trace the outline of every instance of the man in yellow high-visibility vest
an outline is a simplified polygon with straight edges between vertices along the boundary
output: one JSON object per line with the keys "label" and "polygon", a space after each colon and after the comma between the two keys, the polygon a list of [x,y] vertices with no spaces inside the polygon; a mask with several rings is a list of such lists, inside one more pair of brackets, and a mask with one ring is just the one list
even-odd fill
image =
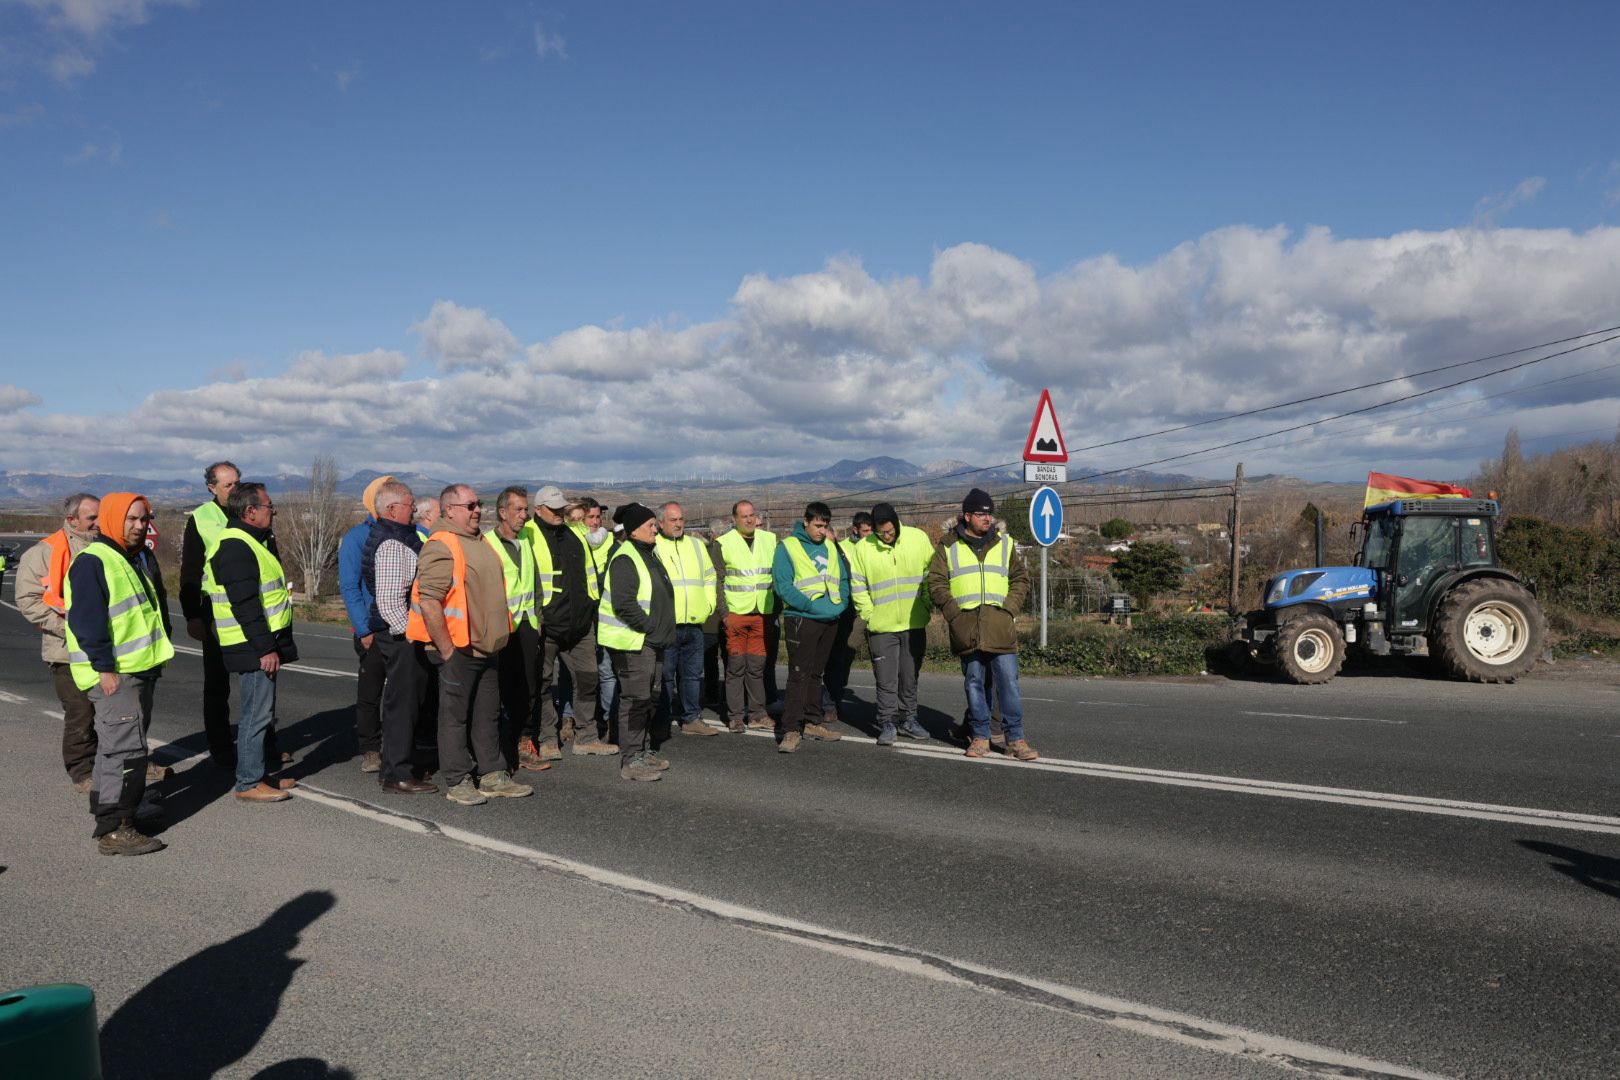
{"label": "man in yellow high-visibility vest", "polygon": [[671,581],[675,596],[676,634],[673,643],[665,650],[663,684],[657,726],[662,732],[710,736],[720,732],[699,720],[703,674],[704,625],[717,607],[717,576],[706,545],[686,532],[684,509],[673,500],[660,506],[655,552]]}

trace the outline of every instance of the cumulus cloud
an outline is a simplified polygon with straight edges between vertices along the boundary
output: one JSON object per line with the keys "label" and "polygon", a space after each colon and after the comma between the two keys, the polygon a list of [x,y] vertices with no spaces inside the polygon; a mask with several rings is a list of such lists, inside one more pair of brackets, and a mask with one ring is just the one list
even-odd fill
{"label": "cumulus cloud", "polygon": [[435,302],[426,318],[411,327],[411,331],[420,335],[427,353],[443,370],[450,371],[469,368],[496,371],[504,369],[520,348],[518,340],[503,323],[477,308],[463,308],[451,301],[442,299]]}
{"label": "cumulus cloud", "polygon": [[[921,462],[951,457],[985,465],[1016,459],[1040,389],[1051,388],[1071,449],[1481,357],[1616,323],[1613,282],[1620,278],[1620,229],[1461,229],[1348,240],[1329,231],[1237,226],[1214,231],[1137,265],[1102,254],[1044,274],[1012,253],[969,242],[937,251],[926,275],[878,278],[849,256],[800,275],[743,277],[722,317],[694,325],[579,326],[526,346],[491,312],[441,299],[412,327],[438,371],[417,378],[400,352],[296,355],[279,374],[151,394],[129,417],[148,438],[144,471],[189,471],[197,461],[226,455],[264,470],[301,467],[315,450],[334,453],[350,467],[420,468],[441,475],[534,480],[716,475],[744,478],[810,469],[840,458],[886,454]],[[1374,413],[1321,424],[1320,418],[1492,369],[1491,363],[1147,440],[1082,452],[1070,475],[1174,458],[1164,470],[1215,477],[1243,459],[1251,472],[1346,478],[1370,468],[1446,477],[1465,473],[1512,422],[1531,440],[1610,425],[1620,413],[1620,342]],[[98,445],[53,438],[73,431],[76,418],[28,411],[0,426],[0,455],[44,466],[41,446],[93,469],[111,465]],[[1307,428],[1222,452],[1181,459],[1183,453],[1297,424]]]}
{"label": "cumulus cloud", "polygon": [[0,384],[0,415],[13,413],[25,408],[42,403],[42,399],[32,392],[24,388],[8,384]]}

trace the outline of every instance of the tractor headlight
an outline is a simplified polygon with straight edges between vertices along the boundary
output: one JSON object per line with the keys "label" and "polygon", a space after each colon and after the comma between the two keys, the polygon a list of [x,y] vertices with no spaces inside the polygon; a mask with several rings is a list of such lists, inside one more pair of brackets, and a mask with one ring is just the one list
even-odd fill
{"label": "tractor headlight", "polygon": [[1286,578],[1278,576],[1269,584],[1265,599],[1266,606],[1273,605],[1279,603],[1285,598]]}

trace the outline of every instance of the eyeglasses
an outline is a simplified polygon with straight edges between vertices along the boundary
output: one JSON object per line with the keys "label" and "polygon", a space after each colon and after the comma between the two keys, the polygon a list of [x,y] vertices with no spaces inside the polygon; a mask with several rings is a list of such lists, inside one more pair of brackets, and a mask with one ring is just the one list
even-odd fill
{"label": "eyeglasses", "polygon": [[476,500],[470,502],[458,504],[456,503],[448,503],[442,504],[447,508],[465,507],[468,511],[481,509],[482,505],[481,501]]}
{"label": "eyeglasses", "polygon": [[274,503],[261,503],[259,504],[254,504],[253,509],[257,509],[264,510],[273,514],[277,512]]}

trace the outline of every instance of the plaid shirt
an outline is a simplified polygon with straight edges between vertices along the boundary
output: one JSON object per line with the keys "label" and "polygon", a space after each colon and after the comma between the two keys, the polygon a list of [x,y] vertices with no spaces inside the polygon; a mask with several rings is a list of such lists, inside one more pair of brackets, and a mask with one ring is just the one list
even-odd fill
{"label": "plaid shirt", "polygon": [[396,540],[386,540],[379,545],[374,558],[375,599],[378,612],[388,625],[390,633],[401,634],[405,632],[409,615],[409,592],[416,574],[418,555],[404,544]]}

